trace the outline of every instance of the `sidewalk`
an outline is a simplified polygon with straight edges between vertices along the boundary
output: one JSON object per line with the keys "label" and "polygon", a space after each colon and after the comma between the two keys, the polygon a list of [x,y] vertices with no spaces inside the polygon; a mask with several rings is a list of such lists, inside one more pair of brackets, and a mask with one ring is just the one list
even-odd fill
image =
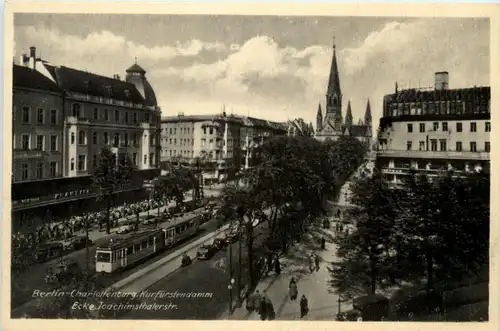
{"label": "sidewalk", "polygon": [[[338,310],[338,296],[330,291],[328,284],[330,277],[327,268],[336,257],[336,247],[331,241],[326,244],[325,250],[320,250],[319,245],[312,237],[304,242],[291,247],[288,254],[280,258],[282,270],[279,276],[272,273],[261,281],[257,287],[260,293],[265,292],[273,304],[276,314],[276,320],[300,320],[300,298],[304,293],[308,299],[309,313],[302,320],[334,320]],[[227,312],[220,318],[232,320],[261,320],[257,312],[248,313],[246,309],[246,302],[242,303],[242,308],[236,308],[232,316]],[[310,272],[308,258],[313,251],[321,258],[319,271]],[[288,294],[289,282],[292,277],[296,279],[299,293],[297,300],[291,301]],[[341,304],[341,311],[352,309],[351,302]],[[333,236],[333,230],[321,229],[326,238]],[[319,249],[311,249],[313,245]]]}

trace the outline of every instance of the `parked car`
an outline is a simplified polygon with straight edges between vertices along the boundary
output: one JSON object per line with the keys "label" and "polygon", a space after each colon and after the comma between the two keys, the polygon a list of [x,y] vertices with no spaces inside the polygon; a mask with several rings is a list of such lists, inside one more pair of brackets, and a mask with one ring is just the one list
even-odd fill
{"label": "parked car", "polygon": [[227,244],[231,244],[237,242],[240,236],[240,233],[237,228],[231,228],[229,229],[228,229],[225,235],[225,239]]}
{"label": "parked car", "polygon": [[227,245],[226,239],[221,237],[219,238],[215,238],[212,245],[213,246],[218,250],[222,249],[223,248]]}
{"label": "parked car", "polygon": [[52,259],[53,258],[61,256],[63,254],[64,248],[63,244],[59,242],[52,242],[54,243],[50,243],[42,244],[36,248],[34,255],[35,259],[37,262],[41,262]]}
{"label": "parked car", "polygon": [[148,218],[142,221],[141,223],[145,225],[155,224],[156,220],[156,218],[152,217],[154,218]]}
{"label": "parked car", "polygon": [[126,234],[132,232],[134,229],[134,225],[132,224],[125,224],[121,226],[116,230],[117,235],[118,234]]}
{"label": "parked car", "polygon": [[54,267],[47,270],[47,274],[45,278],[47,282],[53,284],[58,282],[61,283],[66,283],[70,281],[76,277],[81,271],[80,267],[76,261],[72,260],[64,260],[64,261],[57,263]]}
{"label": "parked car", "polygon": [[[78,250],[86,247],[87,238],[84,236],[76,236],[70,239],[70,244],[73,250]],[[90,246],[91,242],[90,239],[88,243]]]}
{"label": "parked car", "polygon": [[215,255],[216,249],[213,245],[203,245],[198,249],[197,254],[197,258],[201,260],[207,259],[207,260],[214,256]]}

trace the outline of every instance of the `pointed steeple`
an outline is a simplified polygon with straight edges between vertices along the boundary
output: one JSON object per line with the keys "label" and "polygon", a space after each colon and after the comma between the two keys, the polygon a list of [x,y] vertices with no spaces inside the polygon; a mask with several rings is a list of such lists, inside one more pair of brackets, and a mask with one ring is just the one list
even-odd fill
{"label": "pointed steeple", "polygon": [[370,103],[369,99],[368,99],[365,113],[364,117],[364,121],[365,125],[370,126],[372,125],[372,119]]}
{"label": "pointed steeple", "polygon": [[321,105],[319,102],[318,107],[316,119],[316,131],[320,131],[322,130],[323,118],[321,106]]}
{"label": "pointed steeple", "polygon": [[339,73],[336,56],[336,50],[335,39],[334,37],[333,48],[333,52],[328,84],[326,98],[326,111],[324,123],[328,122],[333,124],[336,131],[340,131],[342,126],[342,95],[340,85]]}
{"label": "pointed steeple", "polygon": [[345,125],[352,126],[353,122],[353,119],[351,107],[350,101],[349,99],[348,104],[345,119]]}
{"label": "pointed steeple", "polygon": [[333,53],[330,72],[328,86],[327,91],[327,95],[333,96],[335,93],[340,97],[341,93],[340,84],[339,74],[336,56],[336,51],[335,36],[333,39]]}

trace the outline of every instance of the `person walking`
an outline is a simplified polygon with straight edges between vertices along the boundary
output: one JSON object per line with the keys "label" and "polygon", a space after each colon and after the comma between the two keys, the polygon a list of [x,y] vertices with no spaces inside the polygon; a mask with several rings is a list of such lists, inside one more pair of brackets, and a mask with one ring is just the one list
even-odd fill
{"label": "person walking", "polygon": [[315,267],[316,271],[319,271],[320,265],[319,267],[320,261],[320,259],[318,255],[316,254],[314,258]]}
{"label": "person walking", "polygon": [[278,257],[277,257],[274,263],[275,271],[276,275],[278,275],[279,276],[281,272],[281,267],[280,262]]}
{"label": "person walking", "polygon": [[275,312],[274,307],[270,299],[266,296],[266,301],[267,319],[270,320],[274,320],[275,318]]}
{"label": "person walking", "polygon": [[260,298],[258,312],[260,316],[260,319],[263,321],[267,319],[267,303],[265,295]]}
{"label": "person walking", "polygon": [[250,313],[251,312],[258,309],[261,296],[258,289],[257,291],[256,289],[255,293],[251,294],[247,299],[246,307],[248,312]]}
{"label": "person walking", "polygon": [[326,241],[324,237],[322,237],[321,240],[321,249],[324,250],[325,250],[326,245]]}
{"label": "person walking", "polygon": [[314,253],[312,253],[309,259],[309,268],[311,273],[313,272],[315,268],[315,264]]}
{"label": "person walking", "polygon": [[305,295],[303,294],[300,301],[300,314],[301,314],[300,318],[302,318],[307,315],[308,311],[308,301]]}
{"label": "person walking", "polygon": [[298,294],[298,290],[296,282],[296,281],[292,276],[292,278],[289,284],[289,294],[290,298],[292,301],[297,299]]}

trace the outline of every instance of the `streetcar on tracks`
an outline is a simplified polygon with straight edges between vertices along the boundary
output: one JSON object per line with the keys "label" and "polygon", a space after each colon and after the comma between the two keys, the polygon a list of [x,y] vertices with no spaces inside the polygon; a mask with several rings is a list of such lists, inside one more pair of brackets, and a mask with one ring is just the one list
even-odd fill
{"label": "streetcar on tracks", "polygon": [[161,227],[157,229],[139,231],[126,234],[119,234],[113,235],[105,241],[97,242],[95,259],[96,263],[96,272],[101,273],[113,273],[131,266],[148,259],[166,249],[174,246],[181,241],[196,234],[199,230],[201,215],[190,215],[174,221],[170,224],[165,224]]}

